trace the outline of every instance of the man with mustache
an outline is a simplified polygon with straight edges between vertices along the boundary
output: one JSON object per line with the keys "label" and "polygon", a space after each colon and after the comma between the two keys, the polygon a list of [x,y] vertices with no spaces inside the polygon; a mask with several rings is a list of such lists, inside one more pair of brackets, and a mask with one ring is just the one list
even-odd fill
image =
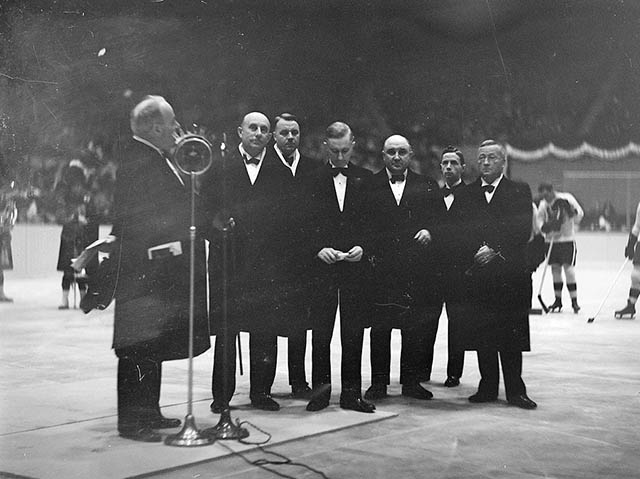
{"label": "man with mustache", "polygon": [[292,391],[292,397],[309,399],[311,391],[306,380],[305,366],[307,316],[303,303],[308,294],[305,282],[300,280],[304,275],[304,266],[300,259],[308,247],[304,241],[308,223],[314,220],[304,215],[304,210],[299,207],[305,193],[305,179],[318,165],[311,159],[300,154],[299,147],[301,130],[298,118],[290,113],[282,113],[274,119],[273,147],[282,169],[285,173],[282,186],[282,204],[278,211],[281,223],[281,247],[287,250],[290,259],[289,266],[288,290],[292,295],[304,296],[298,304],[301,306],[294,317],[287,318],[293,326],[288,337],[288,365],[289,381]]}

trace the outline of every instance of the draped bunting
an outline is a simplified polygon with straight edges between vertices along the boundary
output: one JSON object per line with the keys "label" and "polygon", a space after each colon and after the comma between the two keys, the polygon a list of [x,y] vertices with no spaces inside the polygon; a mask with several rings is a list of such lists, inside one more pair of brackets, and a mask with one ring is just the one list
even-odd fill
{"label": "draped bunting", "polygon": [[615,149],[600,149],[585,142],[575,149],[563,149],[551,143],[544,147],[534,150],[522,150],[507,144],[506,146],[508,157],[514,160],[526,162],[539,161],[551,157],[558,158],[571,161],[583,158],[586,156],[611,161],[625,159],[633,155],[640,155],[640,145],[632,142],[623,147]]}

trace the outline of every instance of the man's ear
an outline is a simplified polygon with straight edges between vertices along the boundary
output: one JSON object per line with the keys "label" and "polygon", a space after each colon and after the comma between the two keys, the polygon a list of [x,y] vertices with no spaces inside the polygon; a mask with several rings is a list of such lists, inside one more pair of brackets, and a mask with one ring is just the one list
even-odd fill
{"label": "man's ear", "polygon": [[151,129],[151,130],[155,137],[156,136],[160,135],[162,132],[162,125],[161,125],[158,123],[154,123],[152,128]]}
{"label": "man's ear", "polygon": [[237,133],[240,138],[242,137],[242,130],[243,132],[242,126],[239,126],[237,129]]}

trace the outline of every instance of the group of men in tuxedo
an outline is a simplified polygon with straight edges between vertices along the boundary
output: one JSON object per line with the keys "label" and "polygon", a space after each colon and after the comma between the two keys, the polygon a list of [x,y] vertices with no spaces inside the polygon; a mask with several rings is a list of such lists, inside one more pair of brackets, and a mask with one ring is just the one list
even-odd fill
{"label": "group of men in tuxedo", "polygon": [[[385,167],[375,175],[351,162],[355,140],[349,125],[338,121],[328,126],[323,144],[327,162],[319,165],[299,154],[300,124],[294,116],[285,113],[275,118],[273,128],[264,113],[247,113],[238,129],[241,144],[228,155],[220,180],[207,183],[210,195],[203,198],[208,205],[224,205],[213,216],[223,225],[233,219],[234,262],[228,306],[232,335],[242,330],[250,333],[250,397],[253,407],[268,410],[280,409],[270,392],[275,375],[278,335],[288,336],[289,379],[294,397],[309,397],[307,411],[317,411],[328,407],[331,394],[330,346],[338,306],[340,313],[341,373],[340,407],[366,413],[376,410],[372,401],[386,398],[389,381],[391,332],[395,327],[402,331],[401,373],[402,395],[425,400],[434,397],[421,383],[430,380],[435,338],[443,303],[449,318],[449,358],[445,386],[457,387],[462,373],[465,350],[477,350],[482,378],[478,393],[469,399],[473,402],[495,401],[498,394],[498,356],[502,362],[508,402],[522,408],[534,408],[521,379],[521,351],[529,349],[528,313],[531,294],[530,275],[523,261],[532,226],[530,188],[503,177],[506,157],[504,146],[489,140],[480,147],[478,161],[481,177],[466,189],[461,179],[465,157],[453,146],[443,151],[441,164],[445,186],[441,189],[435,180],[408,169],[414,154],[407,138],[395,134],[385,140],[382,152]],[[364,329],[371,327],[371,386],[362,397],[361,359]],[[219,412],[228,406],[234,385],[222,392],[219,386],[224,378],[216,374],[222,362],[220,357],[214,363],[212,411]],[[304,366],[306,331],[311,329],[312,389],[306,382]],[[213,328],[219,320],[219,274],[212,274]],[[210,262],[210,272],[221,262],[214,241]],[[224,351],[218,335],[216,351]]]}
{"label": "group of men in tuxedo", "polygon": [[[408,169],[414,154],[408,140],[397,134],[386,139],[382,153],[385,166],[377,175],[351,162],[356,139],[347,123],[335,122],[327,128],[324,143],[325,163],[319,164],[299,154],[300,124],[294,115],[280,114],[272,124],[260,111],[246,114],[237,129],[240,145],[230,148],[202,179],[198,199],[198,242],[209,239],[210,333],[216,335],[212,382],[212,412],[227,410],[235,388],[235,336],[242,331],[249,333],[251,406],[274,412],[280,407],[270,394],[276,372],[277,336],[288,336],[289,380],[293,396],[308,398],[307,411],[326,409],[331,399],[331,343],[338,307],[340,312],[341,372],[340,407],[369,414],[376,409],[372,401],[385,398],[389,382],[391,329],[398,328],[402,331],[401,371],[402,395],[427,400],[434,396],[420,384],[430,379],[438,318],[445,303],[449,322],[449,357],[446,386],[458,386],[466,350],[477,350],[481,379],[478,392],[468,399],[473,403],[497,401],[501,360],[508,403],[526,409],[537,407],[528,397],[521,377],[522,351],[529,350],[528,316],[532,282],[523,257],[533,221],[529,186],[505,178],[505,147],[488,139],[478,151],[479,180],[465,187],[461,180],[465,157],[455,147],[444,149],[441,163],[445,187]],[[121,366],[118,379],[120,435],[138,440],[159,441],[154,428],[176,425],[160,415],[158,405],[161,360],[182,357],[167,341],[177,329],[175,324],[163,330],[156,321],[149,333],[150,315],[185,316],[180,306],[168,307],[176,292],[163,284],[169,267],[187,255],[174,254],[137,262],[138,272],[130,265],[126,274],[143,285],[130,285],[138,294],[133,299],[125,287],[117,289],[115,347]],[[170,220],[149,230],[145,209],[152,200],[147,191],[133,190],[117,188],[117,211],[114,233],[129,241],[128,251],[145,254],[154,243],[184,238],[180,233],[160,234]],[[145,131],[165,139],[176,120],[166,100],[155,97],[132,115],[132,128],[145,119]],[[160,158],[157,190],[175,191],[184,180],[166,155],[170,148],[140,134],[138,127],[137,147],[150,146]],[[364,330],[371,326],[371,386],[363,397],[361,367]],[[196,291],[196,355],[206,349],[203,343],[202,287]],[[312,388],[307,385],[304,363],[307,331],[311,330]],[[154,385],[146,384],[139,365],[154,363]],[[186,207],[188,195],[172,195],[173,208]],[[158,237],[135,246],[134,231],[139,237],[154,234]],[[165,345],[172,354],[161,354],[160,347]],[[197,284],[204,281],[199,268]],[[160,296],[163,301],[148,308]],[[132,331],[141,337],[131,341]],[[144,398],[131,402],[135,394]],[[130,308],[125,314],[121,302]]]}

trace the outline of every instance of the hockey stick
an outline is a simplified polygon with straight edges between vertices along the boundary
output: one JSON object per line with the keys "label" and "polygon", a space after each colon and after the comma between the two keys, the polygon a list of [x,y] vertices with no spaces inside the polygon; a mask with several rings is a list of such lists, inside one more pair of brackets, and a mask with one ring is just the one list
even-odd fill
{"label": "hockey stick", "polygon": [[592,323],[595,319],[595,318],[600,312],[605,303],[609,296],[612,290],[629,260],[629,258],[625,258],[625,260],[615,276],[614,280],[608,290],[597,311],[593,317],[588,318],[588,323]]}
{"label": "hockey stick", "polygon": [[540,304],[545,314],[549,312],[549,309],[542,299],[542,290],[544,283],[545,276],[548,268],[550,256],[554,242],[553,237],[550,242],[547,254],[545,258],[543,272],[538,291],[537,297]]}

